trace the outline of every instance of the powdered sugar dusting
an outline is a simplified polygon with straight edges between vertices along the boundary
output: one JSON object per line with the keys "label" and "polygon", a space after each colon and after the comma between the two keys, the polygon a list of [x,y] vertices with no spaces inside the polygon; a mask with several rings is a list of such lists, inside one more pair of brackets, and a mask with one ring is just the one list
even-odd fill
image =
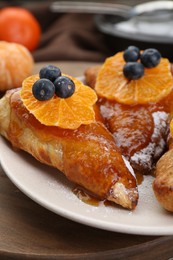
{"label": "powdered sugar dusting", "polygon": [[133,155],[130,160],[131,163],[137,165],[142,165],[143,168],[151,170],[153,168],[153,164],[155,159],[159,158],[163,152],[166,146],[166,142],[165,138],[166,134],[168,131],[168,118],[169,114],[163,111],[153,112],[152,115],[154,123],[154,130],[151,138],[151,142],[148,145],[148,146]]}

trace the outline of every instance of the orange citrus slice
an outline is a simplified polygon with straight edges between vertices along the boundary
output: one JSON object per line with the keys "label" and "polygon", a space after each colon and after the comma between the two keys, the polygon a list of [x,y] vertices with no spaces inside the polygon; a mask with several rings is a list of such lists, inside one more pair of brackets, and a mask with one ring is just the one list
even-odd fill
{"label": "orange citrus slice", "polygon": [[160,63],[156,67],[152,68],[144,68],[144,76],[139,79],[135,80],[130,80],[126,78],[123,73],[123,68],[125,64],[123,57],[123,52],[120,52],[115,55],[109,58],[107,58],[105,62],[102,66],[98,74],[95,89],[98,95],[106,98],[110,100],[114,100],[120,103],[125,104],[144,104],[150,102],[158,102],[169,94],[173,88],[173,78],[171,73],[170,64],[167,58],[162,58]]}
{"label": "orange citrus slice", "polygon": [[173,139],[173,119],[172,117],[170,124],[170,130],[171,136]]}
{"label": "orange citrus slice", "polygon": [[39,79],[39,75],[34,75],[27,78],[23,81],[22,88],[20,92],[21,99],[24,105],[35,117],[39,121],[43,124],[49,126],[57,126],[66,129],[77,129],[80,125],[84,124],[88,124],[92,123],[95,119],[95,113],[93,107],[94,104],[97,100],[97,96],[95,92],[90,88],[77,79],[70,76],[68,76],[75,84],[75,92],[71,97],[67,98],[60,98],[55,95],[52,99],[45,101],[40,101],[35,98],[32,93],[32,87],[35,81]]}

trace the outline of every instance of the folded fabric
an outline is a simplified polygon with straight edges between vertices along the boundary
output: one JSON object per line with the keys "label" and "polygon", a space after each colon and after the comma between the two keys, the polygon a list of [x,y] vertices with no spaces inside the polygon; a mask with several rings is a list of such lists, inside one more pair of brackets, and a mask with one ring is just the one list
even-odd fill
{"label": "folded fabric", "polygon": [[66,60],[91,61],[102,61],[109,55],[109,51],[106,46],[104,42],[104,36],[96,28],[94,24],[93,15],[89,14],[64,14],[52,13],[48,4],[39,5],[31,5],[30,9],[36,17],[40,23],[42,28],[42,35],[41,39],[40,44],[33,54],[35,61]]}

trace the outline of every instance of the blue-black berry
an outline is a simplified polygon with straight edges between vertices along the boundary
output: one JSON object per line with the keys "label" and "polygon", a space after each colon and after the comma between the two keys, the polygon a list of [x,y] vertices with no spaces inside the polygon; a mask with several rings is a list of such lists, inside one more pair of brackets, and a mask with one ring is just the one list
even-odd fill
{"label": "blue-black berry", "polygon": [[54,85],[50,80],[46,79],[40,79],[38,80],[34,83],[32,88],[32,92],[35,98],[40,101],[45,101],[50,99],[54,96],[55,92],[55,87]]}
{"label": "blue-black berry", "polygon": [[61,76],[61,70],[57,67],[53,65],[47,65],[41,69],[39,73],[39,77],[41,78],[45,78],[48,79],[53,82],[60,76]]}
{"label": "blue-black berry", "polygon": [[148,68],[152,68],[156,66],[160,63],[161,55],[159,51],[155,49],[151,48],[152,49],[146,49],[141,55],[141,62],[144,66]]}
{"label": "blue-black berry", "polygon": [[127,62],[133,62],[137,61],[140,57],[140,52],[139,48],[138,48],[135,46],[130,46],[124,51],[123,56],[124,60]]}
{"label": "blue-black berry", "polygon": [[141,63],[137,62],[127,62],[124,66],[123,71],[124,75],[127,79],[134,80],[141,78],[144,74],[144,67]]}
{"label": "blue-black berry", "polygon": [[63,98],[67,98],[71,96],[72,96],[75,91],[75,85],[73,81],[69,78],[65,76],[60,76],[62,77],[57,78],[54,83],[55,87],[55,92],[58,97]]}

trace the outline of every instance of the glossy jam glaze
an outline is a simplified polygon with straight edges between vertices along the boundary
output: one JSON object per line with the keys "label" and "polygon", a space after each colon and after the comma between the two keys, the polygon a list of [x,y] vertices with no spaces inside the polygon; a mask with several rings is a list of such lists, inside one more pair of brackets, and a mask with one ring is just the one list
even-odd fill
{"label": "glossy jam glaze", "polygon": [[[11,95],[10,103],[11,111],[11,117],[9,130],[8,132],[9,138],[14,146],[28,151],[39,160],[42,162],[52,165],[55,167],[59,168],[59,164],[56,164],[56,160],[55,156],[53,161],[49,155],[51,149],[56,149],[56,147],[61,147],[62,165],[61,169],[69,180],[80,185],[99,198],[104,199],[108,196],[113,185],[118,182],[123,184],[126,189],[136,189],[136,179],[125,164],[119,149],[115,146],[114,138],[102,123],[97,121],[89,125],[83,125],[75,130],[70,130],[62,129],[58,127],[42,125],[31,113],[29,113],[23,105],[18,90]],[[27,145],[28,145],[27,149],[23,145],[22,139],[28,130],[28,129],[38,138],[39,142],[35,148],[32,140],[28,140]],[[136,205],[138,196],[135,190],[135,197],[132,208]],[[100,116],[96,114],[96,118],[100,118]],[[35,149],[37,153],[37,156],[35,156]],[[41,148],[39,147],[41,143]]]}
{"label": "glossy jam glaze", "polygon": [[[104,118],[106,126],[109,130],[114,136],[116,145],[119,147],[122,153],[130,162],[135,171],[140,172],[146,174],[151,173],[155,164],[161,155],[166,151],[167,147],[167,137],[169,133],[169,123],[171,118],[173,118],[173,96],[173,89],[170,94],[163,99],[157,103],[150,103],[143,105],[124,105],[104,98],[98,97],[98,104],[101,113]],[[88,85],[94,89],[97,80],[97,76],[99,72],[100,68],[99,66],[95,67],[91,67],[85,71],[85,78]],[[171,66],[171,73],[173,70],[173,66]]]}
{"label": "glossy jam glaze", "polygon": [[170,113],[171,109],[173,105],[173,92],[171,92],[169,96],[160,102],[158,103],[153,103],[145,105],[135,105],[133,106],[120,104],[116,102],[107,100],[102,98],[99,99],[98,104],[100,108],[100,111],[105,121],[106,125],[110,131],[114,135],[116,144],[120,148],[123,155],[130,157],[135,153],[139,151],[145,147],[151,142],[151,138],[154,131],[154,126],[155,128],[153,117],[153,113],[158,111],[163,112]]}
{"label": "glossy jam glaze", "polygon": [[92,206],[96,206],[95,207],[99,206],[99,205],[101,201],[102,200],[100,200],[97,198],[93,196],[86,191],[80,187],[76,187],[73,189],[73,193],[83,202]]}

